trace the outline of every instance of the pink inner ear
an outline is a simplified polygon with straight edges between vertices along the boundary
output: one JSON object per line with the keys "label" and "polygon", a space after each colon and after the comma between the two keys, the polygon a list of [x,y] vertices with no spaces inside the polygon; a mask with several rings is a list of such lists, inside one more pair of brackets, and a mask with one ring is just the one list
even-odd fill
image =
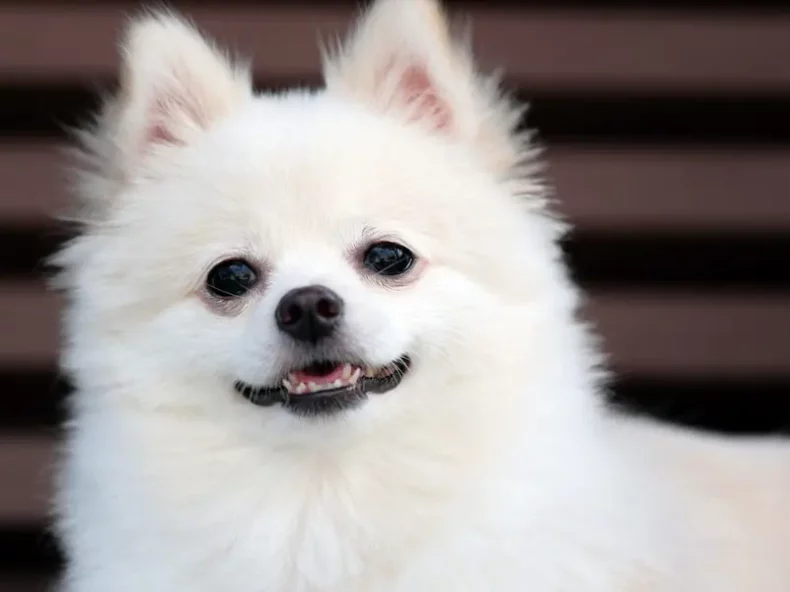
{"label": "pink inner ear", "polygon": [[184,139],[177,133],[176,125],[183,125],[184,121],[192,121],[197,123],[197,115],[193,109],[186,100],[175,95],[163,94],[155,99],[148,110],[147,119],[150,123],[146,130],[143,144],[147,147],[153,144],[184,145]]}
{"label": "pink inner ear", "polygon": [[163,144],[178,145],[180,140],[176,137],[164,122],[158,122],[148,128],[144,142],[145,146],[149,146],[153,144]]}
{"label": "pink inner ear", "polygon": [[428,120],[434,129],[443,130],[449,129],[452,123],[452,113],[449,103],[439,95],[429,75],[425,69],[415,65],[410,65],[401,74],[398,86],[399,98],[408,108],[413,110],[414,119],[422,121]]}

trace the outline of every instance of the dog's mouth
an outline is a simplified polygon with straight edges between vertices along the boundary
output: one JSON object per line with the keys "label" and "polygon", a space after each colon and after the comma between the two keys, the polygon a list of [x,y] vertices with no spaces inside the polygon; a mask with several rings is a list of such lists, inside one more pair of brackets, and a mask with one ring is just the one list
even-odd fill
{"label": "dog's mouth", "polygon": [[363,401],[370,394],[380,394],[396,388],[407,374],[411,364],[410,358],[405,355],[384,366],[374,367],[352,362],[318,361],[289,372],[277,386],[253,386],[240,381],[235,382],[235,389],[252,403],[262,406],[269,406],[280,403],[291,411],[304,415],[316,415],[332,413],[353,407]]}

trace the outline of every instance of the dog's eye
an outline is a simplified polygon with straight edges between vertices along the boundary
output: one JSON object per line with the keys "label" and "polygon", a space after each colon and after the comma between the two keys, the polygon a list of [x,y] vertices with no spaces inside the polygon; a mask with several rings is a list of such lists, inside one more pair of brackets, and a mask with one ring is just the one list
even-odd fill
{"label": "dog's eye", "polygon": [[234,259],[219,263],[209,271],[206,281],[206,288],[213,295],[220,298],[234,298],[242,296],[257,283],[257,275],[250,265],[245,261],[240,259]]}
{"label": "dog's eye", "polygon": [[371,245],[365,253],[363,261],[364,266],[370,271],[378,275],[391,276],[396,276],[406,273],[413,265],[416,257],[407,248],[392,242],[382,242]]}

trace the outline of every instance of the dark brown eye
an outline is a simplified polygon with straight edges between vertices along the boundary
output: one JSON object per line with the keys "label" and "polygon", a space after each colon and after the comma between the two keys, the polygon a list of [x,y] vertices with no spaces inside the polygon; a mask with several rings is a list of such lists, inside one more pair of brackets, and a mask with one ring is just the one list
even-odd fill
{"label": "dark brown eye", "polygon": [[228,299],[241,297],[251,289],[257,282],[257,274],[247,262],[241,259],[235,259],[219,263],[209,271],[206,281],[206,289],[213,295],[219,298]]}
{"label": "dark brown eye", "polygon": [[364,267],[376,275],[391,276],[397,276],[406,273],[413,265],[415,261],[415,256],[410,250],[403,246],[390,242],[382,242],[374,244],[368,248],[364,255],[363,263]]}

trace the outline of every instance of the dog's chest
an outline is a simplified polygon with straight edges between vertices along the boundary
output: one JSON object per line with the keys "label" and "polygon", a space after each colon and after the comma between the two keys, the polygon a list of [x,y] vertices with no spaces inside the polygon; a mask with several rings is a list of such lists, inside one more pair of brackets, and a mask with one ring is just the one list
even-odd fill
{"label": "dog's chest", "polygon": [[136,511],[125,514],[131,517],[114,530],[134,535],[121,543],[133,547],[132,556],[141,557],[140,569],[152,571],[162,582],[178,582],[178,587],[198,592],[231,589],[235,592],[356,592],[398,590],[395,584],[415,562],[420,550],[460,515],[441,491],[413,485],[409,475],[400,475],[397,488],[392,486],[393,474],[383,479],[370,466],[340,471],[314,467],[282,466],[251,467],[237,459],[224,458],[207,468],[203,457],[200,468],[181,461],[177,469],[160,466],[155,479],[150,465],[146,477],[135,475],[135,487],[117,489],[137,492],[123,501]]}

